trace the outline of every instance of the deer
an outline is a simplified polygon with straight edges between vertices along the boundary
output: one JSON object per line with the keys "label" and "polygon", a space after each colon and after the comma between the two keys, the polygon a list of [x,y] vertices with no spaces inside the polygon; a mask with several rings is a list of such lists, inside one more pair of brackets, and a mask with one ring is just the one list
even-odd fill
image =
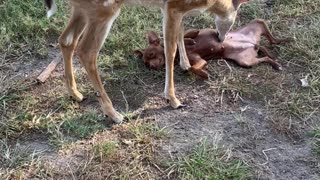
{"label": "deer", "polygon": [[[80,101],[84,99],[83,95],[78,91],[74,76],[72,62],[74,51],[77,46],[77,54],[82,65],[85,69],[92,84],[103,112],[116,123],[121,123],[125,117],[115,109],[103,86],[100,76],[97,69],[97,59],[100,50],[111,29],[112,25],[118,16],[123,5],[133,5],[150,7],[151,6],[160,8],[163,16],[164,51],[166,64],[164,96],[173,108],[178,108],[183,106],[176,96],[175,92],[174,77],[174,59],[178,48],[180,52],[180,66],[183,70],[187,70],[191,68],[186,52],[184,42],[184,30],[183,17],[197,15],[206,12],[216,16],[214,21],[218,31],[218,40],[223,42],[234,23],[237,15],[238,10],[242,4],[246,3],[250,0],[68,0],[71,7],[71,15],[68,23],[58,40],[59,46],[62,53],[64,65],[65,84],[68,92],[75,100]],[[57,6],[54,0],[45,0],[48,17],[52,16],[57,10]]]}

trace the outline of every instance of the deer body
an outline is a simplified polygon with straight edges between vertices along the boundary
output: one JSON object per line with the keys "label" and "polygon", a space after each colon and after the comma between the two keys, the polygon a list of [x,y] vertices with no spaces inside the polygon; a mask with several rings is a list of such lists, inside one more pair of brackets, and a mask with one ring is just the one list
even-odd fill
{"label": "deer body", "polygon": [[[178,45],[181,59],[180,64],[183,69],[189,69],[191,66],[185,51],[183,40],[183,25],[182,20],[185,15],[200,11],[205,11],[217,15],[215,21],[219,34],[219,39],[223,41],[234,22],[240,4],[247,2],[249,0],[69,0],[71,7],[71,14],[69,22],[59,39],[59,44],[63,55],[66,84],[69,93],[77,100],[82,102],[83,96],[77,89],[73,72],[72,59],[74,51],[81,35],[82,37],[77,50],[81,64],[84,66],[92,83],[94,88],[99,94],[98,99],[101,105],[103,112],[116,122],[122,122],[123,116],[114,109],[111,101],[106,93],[97,70],[97,65],[96,60],[103,43],[111,29],[113,23],[120,13],[121,4],[126,4],[146,6],[154,6],[162,8],[163,18],[164,47],[166,63],[166,74],[164,94],[173,108],[177,108],[182,105],[175,95],[174,80],[174,59]],[[48,16],[53,14],[56,6],[54,0],[45,0],[48,10]]]}

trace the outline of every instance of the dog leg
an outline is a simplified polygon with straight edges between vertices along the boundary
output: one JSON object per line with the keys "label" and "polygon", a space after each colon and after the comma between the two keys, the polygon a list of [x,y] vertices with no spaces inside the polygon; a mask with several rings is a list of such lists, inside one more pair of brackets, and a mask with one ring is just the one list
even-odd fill
{"label": "dog leg", "polygon": [[193,66],[192,64],[191,70],[193,73],[199,76],[204,79],[209,79],[209,74],[204,70],[203,69],[207,64],[207,62],[203,59],[200,57],[199,58]]}
{"label": "dog leg", "polygon": [[166,73],[165,88],[164,92],[166,99],[168,99],[170,103],[173,108],[178,108],[182,106],[180,101],[176,98],[175,94],[174,81],[174,60],[177,48],[177,38],[179,31],[183,16],[183,14],[175,10],[170,9],[170,4],[167,4],[163,11],[164,11],[163,25],[164,39],[164,44],[166,63]]}
{"label": "dog leg", "polygon": [[264,54],[264,55],[269,57],[273,59],[275,58],[269,51],[266,47],[262,46],[260,46],[259,45],[258,50]]}
{"label": "dog leg", "polygon": [[254,21],[254,22],[259,24],[261,28],[262,32],[262,35],[266,37],[270,43],[271,44],[278,44],[283,42],[287,42],[290,40],[287,38],[275,38],[272,34],[268,26],[265,21],[261,19],[258,19]]}
{"label": "dog leg", "polygon": [[112,9],[115,11],[114,14],[104,18],[105,19],[92,19],[88,18],[89,22],[79,46],[79,50],[78,52],[80,59],[86,70],[95,90],[97,91],[97,97],[104,113],[115,122],[118,123],[122,122],[123,116],[115,110],[110,99],[109,98],[104,88],[97,70],[97,57],[101,47],[107,36],[114,21],[119,14],[121,9]]}
{"label": "dog leg", "polygon": [[271,64],[272,67],[277,70],[282,70],[282,67],[279,63],[272,59],[268,57],[264,57],[260,58],[255,58],[257,59],[253,61],[255,62],[251,65],[254,65],[264,62]]}
{"label": "dog leg", "polygon": [[83,96],[77,89],[77,88],[73,72],[73,67],[72,62],[74,51],[80,36],[82,33],[86,23],[82,15],[73,8],[72,10],[72,14],[69,22],[66,28],[61,35],[59,39],[59,43],[61,51],[63,56],[64,62],[65,80],[67,89],[71,96],[78,101],[82,101],[83,100]]}
{"label": "dog leg", "polygon": [[228,58],[236,62],[239,66],[247,68],[254,66],[263,62],[265,62],[271,64],[272,67],[277,70],[282,70],[282,68],[280,64],[274,60],[269,57],[266,56],[266,57],[259,58],[253,57],[249,59],[245,57],[239,58]]}
{"label": "dog leg", "polygon": [[181,22],[180,31],[179,30],[178,40],[178,44],[180,60],[180,65],[181,69],[186,71],[190,69],[191,67],[189,60],[187,56],[184,42],[184,24],[185,23]]}

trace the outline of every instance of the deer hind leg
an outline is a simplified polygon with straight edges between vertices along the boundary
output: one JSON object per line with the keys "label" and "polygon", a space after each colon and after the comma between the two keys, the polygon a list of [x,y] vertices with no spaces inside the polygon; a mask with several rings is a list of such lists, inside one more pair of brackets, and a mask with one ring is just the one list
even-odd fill
{"label": "deer hind leg", "polygon": [[189,60],[187,56],[185,47],[184,38],[184,24],[185,23],[181,22],[178,38],[178,44],[180,60],[180,66],[182,70],[189,70],[191,67]]}
{"label": "deer hind leg", "polygon": [[86,24],[85,20],[81,13],[76,11],[75,9],[72,9],[72,14],[68,24],[66,28],[63,32],[59,38],[59,45],[63,56],[64,62],[65,80],[67,89],[71,96],[78,101],[82,101],[83,100],[83,96],[77,89],[75,80],[73,72],[73,67],[72,62],[74,51],[77,45],[78,40],[84,29]]}
{"label": "deer hind leg", "polygon": [[88,74],[88,76],[94,88],[97,92],[97,97],[104,113],[115,122],[118,123],[122,122],[123,116],[115,110],[110,99],[107,94],[104,88],[99,75],[97,68],[97,57],[99,53],[100,49],[108,34],[114,21],[119,14],[121,9],[116,9],[114,13],[105,18],[103,21],[100,19],[95,20],[94,18],[90,19],[87,26],[82,39],[80,43],[78,52],[80,60],[85,68]]}
{"label": "deer hind leg", "polygon": [[164,92],[166,99],[168,99],[170,103],[173,108],[178,108],[182,106],[181,102],[177,99],[175,95],[174,80],[174,59],[176,54],[177,46],[177,40],[180,26],[182,21],[183,15],[183,14],[177,11],[171,10],[168,3],[164,10],[163,30],[164,34],[164,41],[166,64],[166,73],[165,88]]}

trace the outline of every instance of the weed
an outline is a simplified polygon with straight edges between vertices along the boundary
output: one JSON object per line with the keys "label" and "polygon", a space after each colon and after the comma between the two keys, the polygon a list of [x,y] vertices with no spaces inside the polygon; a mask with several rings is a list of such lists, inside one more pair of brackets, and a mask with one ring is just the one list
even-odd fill
{"label": "weed", "polygon": [[105,126],[101,123],[104,121],[104,117],[98,114],[97,113],[97,112],[93,110],[89,110],[88,112],[82,114],[70,119],[70,118],[67,117],[64,121],[62,128],[64,128],[68,133],[73,135],[77,137],[78,138],[86,138],[95,133],[105,128]]}
{"label": "weed", "polygon": [[100,159],[111,158],[111,156],[115,154],[118,147],[119,147],[118,142],[112,141],[107,141],[109,142],[104,142],[96,145],[92,148],[94,148],[95,155],[96,153]]}
{"label": "weed", "polygon": [[174,166],[177,168],[177,172],[182,179],[214,179],[218,180],[223,179],[247,179],[251,176],[250,173],[250,168],[242,160],[232,157],[230,150],[224,150],[217,145],[213,145],[208,143],[207,141],[202,141],[188,156],[180,158],[179,162],[174,162]]}

